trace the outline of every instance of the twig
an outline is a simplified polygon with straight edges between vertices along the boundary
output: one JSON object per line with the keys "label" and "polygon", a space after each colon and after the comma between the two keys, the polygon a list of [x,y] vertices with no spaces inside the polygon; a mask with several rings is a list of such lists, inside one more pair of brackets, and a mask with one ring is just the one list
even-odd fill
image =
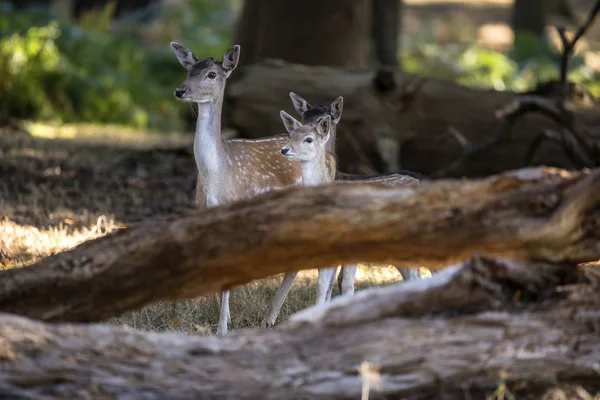
{"label": "twig", "polygon": [[529,147],[526,156],[526,164],[531,167],[533,159],[539,148],[544,141],[550,141],[559,144],[565,152],[575,169],[587,168],[588,166],[578,161],[584,159],[585,155],[572,135],[567,131],[556,131],[549,129],[545,129],[536,136]]}
{"label": "twig", "polygon": [[576,121],[570,113],[566,112],[545,99],[534,96],[522,96],[496,112],[496,116],[505,120],[505,127],[513,127],[519,119],[530,113],[539,113],[550,119],[561,127],[561,131],[550,134],[543,133],[537,136],[530,146],[527,155],[526,162],[529,163],[542,142],[547,139],[561,144],[566,154],[572,163],[580,168],[587,167],[592,167],[598,164],[598,155],[599,151],[597,143],[595,143],[589,130],[585,125]]}
{"label": "twig", "polygon": [[530,163],[543,141],[550,140],[561,145],[572,163],[580,168],[600,165],[600,148],[594,140],[595,135],[583,124],[575,120],[572,114],[568,111],[566,106],[569,90],[568,72],[575,45],[592,24],[600,10],[600,0],[597,0],[586,20],[577,30],[572,40],[567,39],[565,27],[556,27],[563,46],[560,70],[560,92],[555,106],[542,97],[526,95],[521,96],[496,113],[496,117],[505,121],[499,133],[480,144],[472,144],[457,131],[450,127],[448,134],[452,135],[458,142],[463,150],[463,154],[448,166],[438,170],[431,174],[431,178],[441,178],[447,176],[473,157],[510,138],[514,125],[525,115],[531,113],[540,113],[558,124],[561,128],[560,132],[547,130],[536,136],[528,150],[525,162]]}
{"label": "twig", "polygon": [[442,138],[449,135],[450,136],[454,137],[461,147],[462,148],[466,150],[467,148],[472,147],[473,147],[472,143],[460,132],[455,128],[453,127],[449,127],[445,134],[440,138]]}
{"label": "twig", "polygon": [[503,128],[498,134],[492,136],[488,139],[479,144],[474,144],[467,139],[464,135],[451,126],[440,139],[449,136],[454,137],[462,148],[462,155],[460,156],[448,166],[437,170],[430,174],[429,176],[434,179],[444,178],[459,168],[463,164],[477,155],[505,140],[512,129],[512,124],[510,129]]}
{"label": "twig", "polygon": [[558,33],[562,43],[563,49],[563,53],[561,58],[560,73],[560,80],[562,84],[562,92],[558,103],[560,108],[564,110],[568,91],[568,72],[575,45],[580,38],[582,37],[592,24],[600,10],[600,0],[597,0],[594,6],[588,15],[586,21],[577,30],[572,40],[570,42],[566,36],[566,30],[564,26],[555,27]]}

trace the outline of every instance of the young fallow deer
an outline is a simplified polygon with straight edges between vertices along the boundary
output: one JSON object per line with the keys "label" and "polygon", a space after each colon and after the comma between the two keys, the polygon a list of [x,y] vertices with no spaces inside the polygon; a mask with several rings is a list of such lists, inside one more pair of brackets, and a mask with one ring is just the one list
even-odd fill
{"label": "young fallow deer", "polygon": [[[331,138],[332,119],[329,114],[314,124],[303,125],[284,111],[280,111],[280,115],[284,124],[290,135],[288,143],[281,148],[281,153],[288,158],[299,163],[302,173],[302,186],[317,186],[334,181],[337,169],[336,157],[331,152],[327,150],[328,142]],[[319,268],[317,297],[316,304],[323,304],[330,299],[336,267]],[[292,273],[284,275],[284,280],[289,276],[293,280],[298,273]],[[284,297],[279,300],[276,296],[276,300],[282,303],[276,304],[278,312],[283,302]],[[290,290],[288,286],[286,293]]]}
{"label": "young fallow deer", "polygon": [[[317,146],[313,147],[314,156],[309,163],[304,160],[303,173],[303,181],[305,174],[312,175],[304,169],[311,168],[315,171],[326,171],[334,174],[335,179],[343,181],[390,186],[404,186],[417,184],[423,176],[413,172],[405,171],[368,176],[348,174],[338,171],[335,156],[335,139],[337,125],[340,121],[343,108],[343,97],[338,97],[329,108],[321,105],[312,106],[300,96],[291,91],[290,96],[296,110],[302,118],[302,123],[296,120],[284,111],[279,112],[286,130],[290,133],[290,143],[295,143],[298,148],[300,147],[298,139],[311,133],[310,127],[318,125],[324,118],[331,117],[330,133],[327,141],[315,142],[323,146],[323,151],[317,152]],[[261,323],[261,327],[270,327],[274,325],[287,295],[298,272],[285,274],[265,319]],[[317,305],[324,295],[324,301],[330,300],[336,268],[319,269]],[[354,282],[357,270],[357,264],[353,265],[344,265],[341,269],[338,282],[340,293],[345,294],[354,294]],[[418,269],[397,268],[404,280],[416,279],[420,277]],[[294,135],[298,140],[291,139]]]}
{"label": "young fallow deer", "polygon": [[[237,65],[240,53],[240,45],[235,45],[225,52],[221,61],[216,61],[211,58],[199,60],[189,49],[172,41],[171,47],[180,63],[187,71],[187,78],[174,92],[176,98],[185,102],[198,103],[198,114],[193,150],[198,173],[196,189],[196,204],[199,209],[232,203],[265,192],[299,184],[302,179],[300,165],[281,154],[281,149],[288,141],[288,135],[282,135],[256,140],[245,140],[239,139],[223,141],[221,137],[221,113],[226,81]],[[221,307],[217,335],[224,335],[227,331],[230,318],[229,303],[229,290],[224,290],[221,295]]]}
{"label": "young fallow deer", "polygon": [[[309,102],[299,95],[290,91],[290,97],[295,110],[301,117],[302,124],[313,123],[328,114],[336,117],[332,129],[332,138],[328,144],[328,149],[335,149],[335,137],[337,129],[337,125],[341,119],[341,115],[343,107],[343,100],[341,96],[336,99],[331,105],[329,109],[321,105],[312,106]],[[337,170],[336,180],[351,181],[357,181],[363,183],[376,183],[388,186],[403,186],[415,184],[426,177],[421,174],[405,170],[395,172],[372,175],[368,176],[345,173]],[[422,277],[418,269],[412,268],[397,268],[404,280],[418,279]],[[353,274],[348,283],[344,286],[353,286],[355,271],[357,270],[347,267],[342,269],[340,275],[340,290],[342,290],[346,272]],[[328,150],[335,153],[333,150]]]}
{"label": "young fallow deer", "polygon": [[[341,119],[341,115],[343,107],[343,101],[342,97],[338,97],[331,105],[329,109],[321,105],[312,106],[309,102],[299,95],[290,91],[290,97],[295,110],[301,117],[301,122],[304,124],[314,122],[326,115],[335,115],[332,138],[328,145],[328,149],[335,149],[335,143],[334,142],[337,129],[337,125]],[[376,183],[391,186],[403,186],[415,184],[426,177],[421,174],[405,170],[368,176],[344,173],[338,170],[335,180],[352,181],[357,181],[363,183]],[[354,287],[354,277],[357,269],[350,266],[345,266],[341,269],[339,282],[340,292],[345,293],[342,289],[352,287],[351,293]],[[422,277],[419,269],[415,268],[397,268],[404,281],[409,280],[418,279]]]}

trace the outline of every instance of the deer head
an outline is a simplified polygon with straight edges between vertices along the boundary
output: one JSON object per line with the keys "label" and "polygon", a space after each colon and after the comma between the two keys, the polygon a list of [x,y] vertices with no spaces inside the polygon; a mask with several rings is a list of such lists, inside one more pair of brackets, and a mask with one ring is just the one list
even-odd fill
{"label": "deer head", "polygon": [[325,146],[330,138],[330,133],[332,125],[331,116],[327,115],[323,117],[316,123],[303,125],[289,114],[282,110],[280,113],[281,118],[286,129],[290,135],[290,139],[286,145],[282,147],[281,152],[284,156],[288,157],[293,160],[303,162],[315,160],[321,156],[326,152]]}
{"label": "deer head", "polygon": [[289,95],[296,111],[302,118],[305,124],[315,123],[319,119],[326,115],[330,115],[334,125],[338,124],[341,118],[343,107],[343,97],[340,96],[333,101],[328,109],[327,107],[320,105],[312,106],[303,97],[290,91]]}
{"label": "deer head", "polygon": [[226,80],[237,65],[239,58],[241,49],[239,45],[234,45],[224,53],[222,61],[216,61],[212,58],[200,60],[187,48],[175,42],[171,42],[170,45],[180,63],[187,71],[187,76],[185,80],[179,87],[175,89],[174,95],[181,101],[201,103],[207,103],[223,95]]}

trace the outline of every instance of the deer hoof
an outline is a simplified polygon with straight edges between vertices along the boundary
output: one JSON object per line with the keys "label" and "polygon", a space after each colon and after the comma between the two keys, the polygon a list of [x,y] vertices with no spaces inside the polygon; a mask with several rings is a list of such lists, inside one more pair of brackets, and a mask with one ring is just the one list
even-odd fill
{"label": "deer hoof", "polygon": [[274,321],[268,320],[263,320],[260,325],[261,328],[264,329],[271,329],[274,327],[275,323]]}

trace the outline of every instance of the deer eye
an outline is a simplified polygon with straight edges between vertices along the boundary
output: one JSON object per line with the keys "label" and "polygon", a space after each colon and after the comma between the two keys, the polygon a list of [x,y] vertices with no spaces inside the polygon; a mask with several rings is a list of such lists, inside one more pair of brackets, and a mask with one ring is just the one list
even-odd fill
{"label": "deer eye", "polygon": [[306,143],[312,143],[313,141],[314,140],[310,137],[307,138],[303,141]]}
{"label": "deer eye", "polygon": [[216,73],[214,72],[209,72],[207,76],[209,77],[207,78],[214,79],[216,78]]}

